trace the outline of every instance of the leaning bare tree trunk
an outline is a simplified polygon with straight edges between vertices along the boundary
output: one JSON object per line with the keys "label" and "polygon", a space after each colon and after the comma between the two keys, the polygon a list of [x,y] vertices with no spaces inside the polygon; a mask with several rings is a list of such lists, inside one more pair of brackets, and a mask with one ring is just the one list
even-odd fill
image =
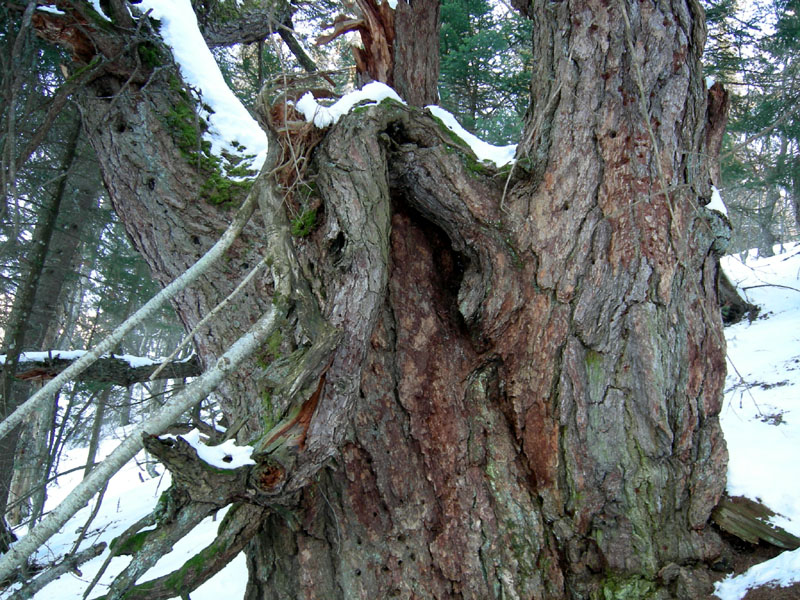
{"label": "leaning bare tree trunk", "polygon": [[[291,245],[280,235],[287,273],[298,260],[295,305],[284,332],[219,393],[238,439],[255,443],[263,460],[260,483],[271,487],[247,508],[262,521],[248,529],[249,598],[592,598],[619,597],[696,598],[704,591],[704,564],[717,558],[721,547],[707,520],[724,487],[726,452],[718,420],[725,364],[716,290],[717,259],[703,199],[710,198],[706,143],[706,98],[699,60],[704,38],[703,14],[696,2],[576,1],[525,5],[535,24],[532,103],[518,164],[510,173],[479,164],[423,111],[388,103],[359,110],[328,131],[314,154],[311,176],[322,207],[317,230]],[[88,128],[115,206],[137,246],[161,281],[169,281],[212,241],[228,216],[202,199],[202,180],[167,125],[174,105],[186,103],[167,68],[146,75],[120,60],[81,98],[86,114],[98,117]],[[176,301],[178,312],[191,327],[260,259],[265,237],[253,223],[230,252],[230,259]],[[256,281],[235,308],[196,336],[198,350],[207,365],[270,305],[279,276]],[[312,342],[322,337],[312,320],[317,302],[323,319],[341,331],[335,350],[314,355]],[[282,204],[266,193],[261,206],[269,234],[287,228],[271,208]],[[202,578],[183,573],[182,594]],[[313,373],[298,385],[291,379],[298,370]]]}

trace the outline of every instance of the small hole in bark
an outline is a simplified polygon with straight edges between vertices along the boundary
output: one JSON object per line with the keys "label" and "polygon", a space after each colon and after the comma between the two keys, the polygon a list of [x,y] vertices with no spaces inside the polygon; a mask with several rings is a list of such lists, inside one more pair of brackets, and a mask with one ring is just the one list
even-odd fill
{"label": "small hole in bark", "polygon": [[397,540],[402,543],[405,542],[405,538],[404,534],[401,534],[397,536]]}
{"label": "small hole in bark", "polygon": [[355,575],[357,576],[361,576],[361,571],[360,569],[356,569],[355,571]]}
{"label": "small hole in bark", "polygon": [[151,178],[150,178],[147,183],[148,188],[152,191],[155,189],[156,185],[155,179]]}
{"label": "small hole in bark", "polygon": [[609,136],[611,139],[615,139],[617,136],[617,132],[615,131],[611,131],[610,133],[609,131]]}
{"label": "small hole in bark", "polygon": [[392,122],[387,128],[386,132],[392,139],[396,143],[400,145],[407,143],[413,143],[414,140],[411,139],[402,124],[398,122]]}
{"label": "small hole in bark", "polygon": [[334,261],[338,261],[341,257],[346,241],[343,233],[339,232],[335,238],[329,243],[329,253],[334,260]]}
{"label": "small hole in bark", "polygon": [[390,570],[388,566],[385,565],[381,567],[382,572],[388,572]]}
{"label": "small hole in bark", "polygon": [[193,237],[192,235],[192,242],[193,244],[198,245],[200,244],[200,241],[198,236],[194,235]]}
{"label": "small hole in bark", "polygon": [[356,545],[360,545],[362,544],[362,540],[361,539],[357,537],[356,540]]}
{"label": "small hole in bark", "polygon": [[415,553],[411,553],[409,556],[410,560],[414,561],[416,560],[416,556]]}

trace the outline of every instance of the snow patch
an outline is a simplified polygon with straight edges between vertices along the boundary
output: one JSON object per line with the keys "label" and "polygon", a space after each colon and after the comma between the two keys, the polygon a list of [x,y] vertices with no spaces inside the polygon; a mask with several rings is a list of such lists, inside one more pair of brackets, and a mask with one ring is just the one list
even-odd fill
{"label": "snow patch", "polygon": [[[203,102],[210,106],[214,113],[204,115],[210,126],[204,138],[211,142],[212,152],[219,156],[223,150],[235,155],[247,154],[256,156],[250,164],[252,168],[260,169],[266,157],[268,143],[266,134],[227,85],[211,52],[208,48],[199,30],[196,17],[189,0],[144,0],[137,6],[144,12],[150,10],[153,17],[162,21],[160,32],[166,44],[170,46],[186,83],[200,91]],[[235,142],[244,147],[243,151],[237,148]]]}
{"label": "snow patch", "polygon": [[[200,440],[200,431],[195,428],[186,434],[179,436],[193,447],[197,452],[199,458],[212,466],[223,469],[236,469],[243,466],[256,464],[251,457],[254,450],[252,446],[236,446],[234,439],[215,446],[208,446]],[[160,438],[176,438],[172,435],[166,435]]]}
{"label": "snow patch", "polygon": [[705,207],[710,210],[714,210],[726,216],[728,216],[727,208],[722,200],[721,195],[719,191],[716,187],[712,185],[712,197],[710,202]]}
{"label": "snow patch", "polygon": [[390,87],[383,83],[377,82],[371,82],[359,90],[348,93],[330,106],[320,105],[309,91],[296,103],[295,107],[305,118],[307,122],[313,122],[316,127],[324,128],[336,123],[355,106],[362,103],[376,104],[387,98],[400,102],[405,104],[396,92]]}
{"label": "snow patch", "polygon": [[796,477],[800,443],[800,415],[796,408],[800,390],[800,284],[800,244],[785,244],[783,248],[775,247],[776,256],[749,260],[745,264],[736,254],[721,258],[722,268],[746,300],[762,307],[762,316],[752,323],[744,322],[725,328],[729,365],[726,382],[725,401],[720,417],[729,452],[727,491],[730,496],[742,496],[762,502],[779,515],[772,521],[796,536],[800,536],[800,478]]}
{"label": "snow patch", "polygon": [[744,573],[735,577],[729,576],[725,579],[715,584],[715,595],[722,600],[741,600],[752,588],[768,585],[774,587],[785,587],[800,582],[800,549],[784,552],[772,559],[754,566]]}
{"label": "snow patch", "polygon": [[434,105],[425,106],[434,116],[442,121],[454,134],[467,143],[480,161],[489,161],[494,162],[497,167],[501,167],[514,161],[517,145],[498,146],[494,146],[480,139],[476,136],[470,133],[461,126],[452,114],[438,106]]}
{"label": "snow patch", "polygon": [[49,6],[37,6],[37,11],[52,13],[50,14],[63,15],[67,13],[55,7]]}

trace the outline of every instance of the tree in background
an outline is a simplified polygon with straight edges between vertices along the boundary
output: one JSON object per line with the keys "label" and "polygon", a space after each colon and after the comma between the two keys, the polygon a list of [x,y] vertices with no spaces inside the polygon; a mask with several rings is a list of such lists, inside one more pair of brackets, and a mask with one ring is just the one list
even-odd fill
{"label": "tree in background", "polygon": [[800,231],[796,182],[800,152],[798,133],[800,126],[800,90],[798,82],[798,3],[794,0],[777,0],[763,5],[741,5],[727,1],[715,3],[710,7],[712,38],[715,42],[706,61],[708,71],[726,83],[732,91],[731,118],[722,153],[722,187],[734,228],[732,250],[740,251],[757,247],[759,256],[772,256],[776,243],[795,238]]}
{"label": "tree in background", "polygon": [[440,30],[441,66],[440,85],[441,105],[461,119],[461,123],[467,130],[492,143],[503,144],[518,139],[527,104],[525,98],[529,82],[530,40],[530,22],[513,12],[484,0],[447,0],[442,3],[441,12],[442,25]]}

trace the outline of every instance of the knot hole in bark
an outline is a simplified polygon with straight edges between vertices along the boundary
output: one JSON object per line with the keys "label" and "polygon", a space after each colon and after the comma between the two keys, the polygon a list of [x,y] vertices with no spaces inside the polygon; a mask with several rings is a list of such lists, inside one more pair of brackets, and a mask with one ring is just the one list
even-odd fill
{"label": "knot hole in bark", "polygon": [[[410,293],[419,295],[418,307],[430,307],[437,315],[440,321],[459,334],[470,337],[467,326],[459,309],[458,298],[465,272],[471,263],[467,255],[454,249],[451,240],[443,229],[406,204],[396,201],[392,222],[392,273],[415,283]],[[399,274],[400,269],[406,273]]]}

